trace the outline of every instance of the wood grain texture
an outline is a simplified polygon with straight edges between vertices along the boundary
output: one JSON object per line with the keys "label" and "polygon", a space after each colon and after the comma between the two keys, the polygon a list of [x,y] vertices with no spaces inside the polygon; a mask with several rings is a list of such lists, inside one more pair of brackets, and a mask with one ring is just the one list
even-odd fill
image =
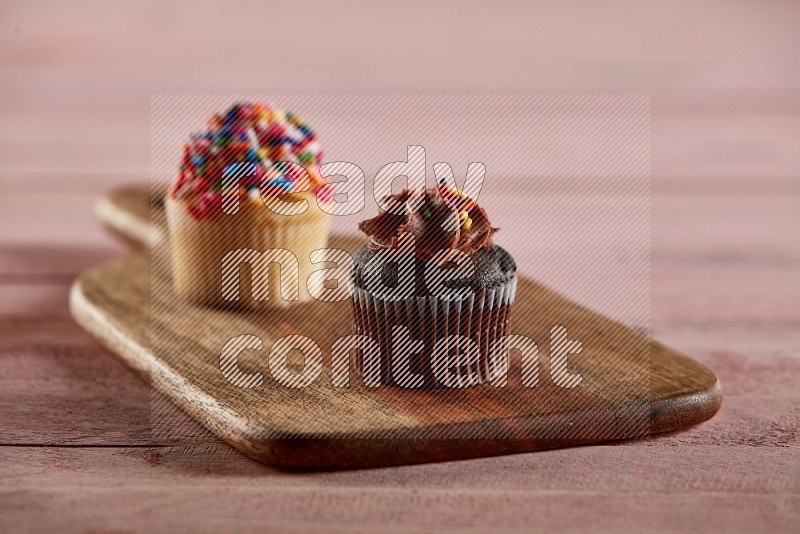
{"label": "wood grain texture", "polygon": [[[0,351],[0,417],[6,424],[0,426],[0,444],[40,446],[68,445],[101,446],[146,446],[216,442],[207,431],[191,420],[151,391],[147,384],[139,380],[119,361],[108,358],[105,350],[72,320],[40,316],[0,320],[0,337],[3,341]],[[170,423],[169,433],[153,425],[153,413],[157,410],[163,423]]]}
{"label": "wood grain texture", "polygon": [[[7,31],[0,35],[5,78],[0,106],[7,133],[0,148],[0,170],[91,176],[90,192],[120,182],[119,175],[146,176],[150,168],[150,99],[153,94],[330,93],[507,93],[653,94],[653,170],[656,175],[703,181],[707,176],[736,177],[797,176],[799,131],[797,119],[800,74],[792,53],[800,44],[793,26],[799,11],[794,2],[732,4],[718,0],[667,7],[623,0],[612,6],[572,1],[553,6],[521,4],[504,9],[485,8],[476,3],[462,8],[453,2],[409,2],[407,9],[424,11],[425,17],[407,18],[403,6],[370,7],[370,1],[335,5],[314,1],[223,6],[210,2],[167,7],[155,1],[115,7],[97,1],[77,7],[52,5],[45,18],[34,3],[6,2]],[[218,24],[224,18],[271,20],[275,41],[295,44],[271,58],[270,69],[253,68],[252,54],[263,44],[259,36]],[[296,43],[292,27],[301,12],[308,38]],[[483,34],[483,46],[475,47],[474,34]],[[336,32],[360,38],[335,40]],[[403,40],[411,31],[417,37],[412,44]],[[41,190],[31,179],[24,186]],[[218,39],[205,38],[212,31]]]}
{"label": "wood grain texture", "polygon": [[[296,474],[285,474],[251,460],[223,446],[131,448],[0,449],[0,474],[16,492],[0,486],[0,509],[11,513],[0,516],[0,526],[10,526],[22,508],[28,510],[27,530],[158,530],[215,532],[235,524],[237,531],[354,532],[531,532],[544,525],[556,532],[580,532],[589,524],[600,532],[640,531],[663,532],[708,531],[745,532],[748,525],[771,532],[791,532],[800,517],[796,457],[776,448],[728,447],[722,456],[716,446],[646,447],[635,444],[589,447],[481,459],[477,462],[458,462],[369,470]],[[774,476],[761,474],[764,464],[775,466]],[[82,499],[91,499],[92,507],[82,506]]]}
{"label": "wood grain texture", "polygon": [[[260,335],[267,348],[280,337],[294,332],[308,334],[327,352],[336,338],[351,333],[348,303],[320,303],[275,315],[251,317],[176,304],[169,281],[144,252],[132,258],[115,261],[80,278],[73,289],[72,308],[76,318],[131,366],[147,376],[160,389],[210,429],[251,456],[273,464],[294,467],[344,467],[410,463],[513,452],[632,437],[678,429],[708,419],[718,410],[722,396],[717,378],[704,367],[650,339],[576,305],[536,283],[522,279],[515,308],[513,332],[538,340],[547,339],[547,325],[562,324],[588,349],[581,369],[590,385],[579,392],[560,389],[546,381],[536,389],[521,387],[518,381],[506,390],[483,386],[449,394],[395,390],[371,392],[361,386],[343,392],[331,386],[327,372],[306,392],[290,391],[268,380],[267,391],[242,390],[225,383],[219,370],[219,352],[226,339],[244,333]],[[106,200],[105,221],[123,235],[142,236],[142,232],[128,231],[127,223],[139,229],[150,219],[151,203],[148,195],[127,191]],[[335,247],[353,251],[361,242],[341,237],[333,241]],[[203,325],[209,334],[202,339],[191,339],[192,325]],[[154,306],[163,311],[158,317],[151,317],[150,288]],[[151,323],[159,332],[149,339]],[[304,438],[287,443],[285,436]],[[125,217],[113,214],[127,209]],[[640,388],[630,386],[641,380]]]}
{"label": "wood grain texture", "polygon": [[[486,9],[476,3],[418,3],[220,2],[51,3],[12,0],[2,3],[0,133],[0,429],[8,445],[0,447],[0,531],[17,532],[534,532],[797,532],[800,470],[800,320],[798,316],[800,257],[795,231],[800,225],[800,109],[796,2],[613,2],[506,3]],[[68,318],[68,284],[80,271],[122,253],[95,221],[91,209],[99,193],[130,182],[146,182],[150,169],[150,99],[153,94],[311,93],[615,93],[652,95],[652,335],[712,368],[725,386],[725,405],[712,420],[683,431],[628,442],[416,466],[300,475],[276,472],[225,445],[158,447],[141,418],[151,410],[147,387]],[[265,68],[252,60],[264,46],[264,34],[220,21],[256,20],[281,48]],[[503,238],[518,251],[527,245],[524,235],[511,236],[506,226]],[[526,187],[519,203],[539,192]]]}
{"label": "wood grain texture", "polygon": [[[794,197],[760,181],[731,190],[727,180],[716,185],[697,183],[656,193],[653,200],[652,324],[654,335],[712,368],[725,386],[725,402],[717,417],[687,430],[616,444],[393,468],[298,475],[277,472],[245,457],[226,445],[209,444],[188,436],[174,439],[179,446],[165,447],[162,436],[149,437],[143,417],[152,409],[146,386],[66,319],[53,319],[67,314],[68,275],[119,254],[82,234],[83,246],[0,247],[0,262],[14,295],[0,323],[9,349],[1,354],[8,361],[1,374],[3,436],[14,446],[0,448],[1,529],[32,532],[57,529],[64,531],[217,531],[223,526],[243,531],[321,532],[350,531],[483,532],[488,530],[578,532],[587,530],[666,532],[688,531],[794,532],[798,511],[796,480],[800,480],[800,396],[792,378],[800,372],[800,338],[796,312],[787,303],[800,297],[797,284],[755,284],[776,275],[788,277],[798,269],[797,250],[781,237],[791,235]],[[140,392],[123,399],[123,404],[142,403],[125,416],[116,404],[115,391],[123,380]],[[98,396],[79,413],[68,407],[83,392]],[[180,435],[190,419],[186,415],[172,427]],[[36,235],[26,224],[19,224],[20,237]],[[36,289],[52,274],[47,296]],[[779,310],[778,320],[763,320],[764,312]],[[75,206],[71,217],[92,217]],[[725,226],[741,228],[734,234],[726,233]],[[488,508],[498,513],[470,513]]]}
{"label": "wood grain texture", "polygon": [[[0,355],[0,418],[4,423],[0,429],[0,442],[15,445],[153,446],[174,444],[190,446],[217,441],[197,423],[166,399],[152,398],[149,386],[118,360],[113,358],[71,319],[54,320],[51,316],[0,320],[0,339],[5,340]],[[705,326],[701,328],[672,325],[661,330],[660,336],[675,345],[683,347],[716,372],[726,387],[725,403],[719,415],[702,425],[680,432],[656,437],[650,446],[665,447],[683,445],[717,445],[722,455],[725,448],[740,445],[785,447],[800,444],[800,395],[789,378],[800,373],[800,361],[784,348],[800,346],[800,334],[773,329]],[[154,411],[163,424],[152,425]],[[769,396],[763,393],[764,384],[769,384]]]}

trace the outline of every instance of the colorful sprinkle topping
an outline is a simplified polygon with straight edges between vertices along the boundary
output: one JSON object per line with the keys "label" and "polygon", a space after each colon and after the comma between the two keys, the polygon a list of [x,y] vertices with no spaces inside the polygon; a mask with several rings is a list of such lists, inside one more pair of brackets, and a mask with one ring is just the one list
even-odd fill
{"label": "colorful sprinkle topping", "polygon": [[[323,203],[333,201],[331,188],[322,187],[326,182],[318,175],[323,155],[315,132],[297,115],[279,110],[266,103],[236,103],[223,114],[216,114],[210,119],[205,132],[192,134],[183,147],[183,155],[178,178],[170,193],[173,197],[190,200],[188,209],[195,218],[202,218],[221,206],[223,193],[230,190],[238,182],[238,199],[263,195],[283,195],[292,192],[304,177],[303,168],[308,173],[312,190]],[[262,184],[265,173],[269,173]]]}
{"label": "colorful sprinkle topping", "polygon": [[461,221],[461,228],[464,230],[469,230],[473,223],[469,211],[476,206],[476,201],[453,187],[448,186],[443,178],[441,178],[438,185],[441,196],[451,207],[459,212],[459,217]]}

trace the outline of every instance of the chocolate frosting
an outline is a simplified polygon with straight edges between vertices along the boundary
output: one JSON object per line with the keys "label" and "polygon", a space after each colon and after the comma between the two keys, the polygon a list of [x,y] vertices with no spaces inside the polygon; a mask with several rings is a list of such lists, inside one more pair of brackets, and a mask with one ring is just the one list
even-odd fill
{"label": "chocolate frosting", "polygon": [[[456,289],[468,287],[477,292],[483,290],[489,290],[508,283],[514,278],[516,271],[516,264],[512,256],[504,249],[497,245],[493,245],[488,249],[480,249],[470,256],[474,269],[468,276],[449,280],[442,284],[446,287]],[[379,252],[368,246],[363,246],[356,252],[351,276],[351,281],[355,287],[363,289],[367,287],[367,277],[371,275],[366,272],[366,267]],[[415,296],[429,296],[430,292],[426,282],[426,272],[427,262],[415,257],[414,266],[414,289]],[[380,271],[381,282],[386,287],[396,287],[399,283],[399,274],[398,269],[387,268]]]}
{"label": "chocolate frosting", "polygon": [[[359,223],[359,229],[371,238],[370,249],[397,248],[401,234],[410,233],[414,238],[415,255],[419,260],[428,261],[441,250],[457,250],[469,256],[479,250],[487,250],[492,248],[494,233],[499,229],[492,227],[485,211],[475,203],[468,199],[458,199],[457,203],[443,198],[438,189],[431,188],[423,191],[406,190],[386,198],[405,205],[405,213],[397,214],[386,211],[375,217]],[[466,207],[472,224],[468,229],[463,228],[460,212]]]}

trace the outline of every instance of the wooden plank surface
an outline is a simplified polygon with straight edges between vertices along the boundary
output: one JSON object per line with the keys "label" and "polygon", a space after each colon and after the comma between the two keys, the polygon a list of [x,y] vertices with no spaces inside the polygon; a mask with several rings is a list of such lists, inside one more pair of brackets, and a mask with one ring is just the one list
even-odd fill
{"label": "wooden plank surface", "polygon": [[[67,271],[79,272],[92,257],[102,261],[118,253],[103,247],[70,266],[36,249],[2,248],[13,279],[0,286],[18,289],[2,321],[4,339],[17,339],[4,351],[3,420],[8,421],[3,430],[3,451],[1,502],[7,524],[27,525],[30,530],[62,524],[69,530],[160,527],[181,530],[212,529],[218,517],[245,530],[266,526],[314,531],[382,528],[481,531],[496,523],[520,532],[544,523],[559,531],[574,531],[614,512],[601,526],[609,531],[640,528],[646,522],[652,531],[675,531],[692,525],[699,530],[745,531],[754,527],[790,532],[797,520],[800,453],[800,397],[792,379],[800,370],[800,331],[796,314],[784,303],[800,297],[798,285],[763,286],[756,309],[731,304],[751,300],[751,288],[741,280],[798,272],[797,249],[775,245],[767,255],[753,252],[751,240],[772,238],[770,224],[761,232],[729,239],[724,250],[714,229],[705,228],[683,244],[671,234],[682,232],[682,223],[655,227],[653,248],[671,251],[653,256],[652,326],[656,337],[694,356],[717,372],[726,386],[726,403],[717,417],[691,430],[629,444],[601,446],[469,461],[332,474],[283,475],[240,455],[211,437],[180,436],[172,443],[148,431],[151,400],[145,385],[67,320],[25,313],[34,305],[44,308],[47,302],[34,290],[48,274],[35,273],[28,279],[20,266],[35,265],[54,271],[49,313],[66,316]],[[775,208],[785,201],[785,194],[760,190],[758,202],[745,203],[739,195],[705,213],[711,223],[736,216],[755,221],[776,220]],[[701,200],[676,190],[653,198],[654,210],[689,212]],[[471,515],[461,523],[452,510],[468,510],[477,506],[506,509],[504,516]],[[687,315],[677,305],[686,298],[706,292],[710,282],[715,289]],[[78,411],[66,408],[78,390],[97,398]],[[134,391],[120,404],[117,390],[123,382]],[[79,504],[85,499],[103,503],[90,514]],[[773,321],[762,320],[763,310],[783,310]],[[48,414],[41,425],[30,423],[31,414]],[[31,395],[30,390],[50,387],[48,396]],[[191,422],[176,413],[176,430]],[[70,370],[69,359],[87,368]],[[403,513],[424,506],[424,515]],[[675,507],[685,511],[676,524]],[[71,350],[55,350],[56,343]],[[655,526],[648,518],[662,518]]]}
{"label": "wooden plank surface", "polygon": [[[618,532],[794,532],[799,521],[800,399],[795,378],[800,372],[799,249],[796,245],[800,179],[800,72],[795,55],[800,45],[797,2],[672,2],[659,5],[625,0],[613,3],[511,4],[488,10],[472,3],[348,4],[348,9],[316,2],[226,4],[210,2],[60,3],[4,2],[0,38],[0,336],[0,531],[165,531],[382,531],[453,532],[489,531]],[[90,266],[123,253],[123,248],[96,224],[92,208],[99,194],[122,184],[145,181],[150,168],[150,100],[152,95],[248,93],[616,93],[652,95],[651,322],[653,336],[712,367],[726,387],[726,402],[717,417],[688,431],[637,442],[420,466],[294,476],[275,472],[207,436],[182,436],[168,444],[165,429],[147,430],[151,400],[146,386],[67,319],[68,280]],[[286,47],[264,43],[264,35],[221,20],[254,20]],[[172,430],[189,433],[179,411]],[[251,59],[268,53],[268,68]],[[509,243],[522,248],[526,240],[514,236]]]}
{"label": "wooden plank surface", "polygon": [[[646,447],[632,460],[632,446],[600,446],[481,460],[480,470],[470,462],[288,477],[240,455],[215,446],[143,449],[107,448],[3,449],[0,453],[5,476],[18,490],[3,500],[5,513],[23,507],[38,513],[37,526],[63,529],[146,530],[154,526],[175,531],[214,531],[235,524],[239,530],[252,531],[264,528],[310,532],[441,531],[483,532],[489,530],[531,531],[544,523],[559,531],[576,531],[591,523],[601,532],[636,530],[646,523],[653,532],[697,530],[742,531],[742,521],[769,531],[791,532],[798,517],[798,488],[791,457],[774,448],[762,448],[755,455],[749,446],[730,446],[721,460],[718,447],[694,446],[688,447]],[[757,474],[765,462],[776,466],[775,478]],[[697,464],[717,466],[714,474],[698,474]],[[95,504],[88,510],[79,506],[81,495]]]}
{"label": "wooden plank surface", "polygon": [[[61,245],[23,246],[7,225],[2,253],[3,335],[19,340],[3,352],[3,450],[16,454],[1,465],[3,521],[32,530],[46,529],[63,517],[70,530],[125,528],[200,529],[220,517],[244,530],[267,526],[288,530],[291,524],[304,531],[347,530],[360,520],[368,531],[379,526],[422,531],[485,530],[488,524],[470,516],[470,526],[455,522],[450,510],[492,505],[508,511],[508,530],[526,531],[531,524],[546,524],[558,531],[575,531],[598,518],[607,518],[608,530],[640,529],[646,521],[651,531],[675,531],[693,524],[698,530],[715,530],[720,524],[732,531],[792,531],[797,518],[797,490],[789,481],[800,479],[800,398],[792,378],[800,372],[800,323],[793,303],[800,299],[798,249],[781,236],[790,235],[797,218],[795,188],[780,180],[729,189],[725,183],[663,188],[653,196],[652,326],[655,337],[690,354],[714,370],[726,386],[726,403],[717,417],[693,429],[634,444],[592,447],[597,460],[587,460],[573,449],[504,458],[452,463],[361,472],[357,479],[330,478],[326,475],[302,475],[309,485],[280,493],[279,507],[265,505],[263,478],[269,474],[288,484],[290,480],[238,455],[174,412],[176,437],[161,429],[148,429],[151,403],[146,387],[67,320],[68,280],[92,264],[120,255],[121,248],[102,234],[81,234],[77,247],[57,224],[46,234]],[[357,491],[358,508],[332,518],[335,498]],[[292,523],[301,512],[297,501],[329,504],[304,523]],[[77,392],[97,397],[77,411],[68,408]],[[75,208],[70,216],[95,225],[91,209]],[[42,202],[36,194],[15,193],[12,198],[21,204]],[[425,517],[406,519],[402,513],[425,503]],[[116,389],[122,380],[138,391],[118,397]],[[196,492],[198,506],[176,497],[175,493]],[[219,488],[240,484],[244,487],[219,498]],[[102,497],[103,507],[90,514],[86,504]],[[37,334],[54,336],[51,343],[29,343]],[[681,506],[686,523],[675,522],[674,509]],[[92,370],[71,368],[64,355]],[[31,389],[50,389],[46,396],[31,395]],[[75,206],[93,206],[93,194]],[[182,515],[162,506],[173,501]],[[537,490],[530,486],[541,479],[547,487]],[[510,474],[518,474],[517,486],[507,481]],[[120,479],[140,479],[142,483],[120,483]],[[452,488],[425,489],[432,483]],[[646,517],[664,518],[655,526]],[[680,305],[693,298],[690,310]],[[570,509],[587,510],[571,516]],[[41,425],[30,419],[38,413]]]}

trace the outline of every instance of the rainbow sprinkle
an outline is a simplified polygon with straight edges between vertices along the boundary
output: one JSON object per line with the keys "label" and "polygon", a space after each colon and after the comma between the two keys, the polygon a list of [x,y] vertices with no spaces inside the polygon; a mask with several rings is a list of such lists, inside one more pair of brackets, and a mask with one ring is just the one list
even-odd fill
{"label": "rainbow sprinkle", "polygon": [[[224,114],[216,114],[209,120],[205,132],[192,134],[183,147],[183,154],[178,178],[171,191],[172,197],[196,200],[189,204],[189,211],[196,218],[204,217],[222,205],[222,193],[232,182],[232,178],[238,178],[239,198],[256,197],[260,194],[289,194],[304,175],[293,163],[303,167],[311,178],[312,189],[323,203],[333,201],[331,188],[322,187],[326,182],[318,175],[323,155],[315,132],[296,114],[281,111],[266,103],[235,103]],[[262,185],[262,178],[271,167],[272,171]]]}
{"label": "rainbow sprinkle", "polygon": [[459,192],[456,188],[448,186],[443,178],[440,178],[438,186],[442,198],[454,209],[458,211],[461,222],[461,226],[462,230],[469,230],[473,223],[471,218],[469,212],[476,204],[475,200],[466,196],[463,192]]}

